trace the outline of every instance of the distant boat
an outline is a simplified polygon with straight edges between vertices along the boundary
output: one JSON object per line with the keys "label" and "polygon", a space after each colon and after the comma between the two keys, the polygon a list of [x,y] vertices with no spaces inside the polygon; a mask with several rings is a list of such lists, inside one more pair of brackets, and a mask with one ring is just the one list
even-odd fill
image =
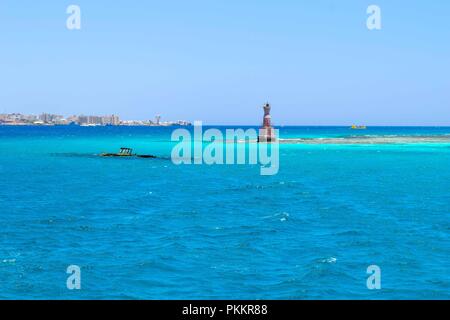
{"label": "distant boat", "polygon": [[355,130],[364,130],[368,128],[365,126],[352,125],[350,129]]}

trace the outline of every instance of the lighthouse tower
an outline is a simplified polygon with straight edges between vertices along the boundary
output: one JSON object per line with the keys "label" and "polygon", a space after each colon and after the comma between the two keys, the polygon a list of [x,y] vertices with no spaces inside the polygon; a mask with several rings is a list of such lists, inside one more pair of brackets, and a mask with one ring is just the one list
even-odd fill
{"label": "lighthouse tower", "polygon": [[267,103],[263,106],[264,112],[263,123],[262,128],[259,129],[258,142],[271,142],[276,140],[275,132],[271,124],[271,118],[270,113],[271,107],[269,103]]}

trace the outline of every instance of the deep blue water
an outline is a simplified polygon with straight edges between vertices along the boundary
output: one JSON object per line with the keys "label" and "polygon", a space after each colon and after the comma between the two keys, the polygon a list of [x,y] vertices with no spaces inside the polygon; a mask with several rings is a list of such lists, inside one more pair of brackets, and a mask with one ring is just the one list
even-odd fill
{"label": "deep blue water", "polygon": [[[181,299],[209,298],[214,299],[405,299],[450,299],[450,144],[378,145],[280,145],[280,170],[276,176],[260,176],[258,165],[175,165],[168,159],[122,159],[97,157],[100,152],[114,152],[121,146],[133,147],[136,152],[168,157],[173,145],[170,141],[171,128],[131,127],[0,127],[0,298],[25,299]],[[450,134],[450,128],[370,128],[361,132],[340,127],[281,127],[281,137],[340,137],[357,134],[372,135],[435,135]],[[381,268],[382,290],[368,290],[366,268],[373,263]],[[73,264],[81,266],[81,290],[68,290],[66,268]]]}

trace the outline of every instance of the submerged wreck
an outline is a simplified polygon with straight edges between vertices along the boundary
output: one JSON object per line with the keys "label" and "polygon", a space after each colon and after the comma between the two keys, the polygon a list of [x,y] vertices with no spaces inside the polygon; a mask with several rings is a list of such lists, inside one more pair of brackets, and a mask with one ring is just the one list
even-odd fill
{"label": "submerged wreck", "polygon": [[127,157],[146,158],[157,158],[156,156],[152,155],[143,155],[133,154],[133,149],[129,148],[121,147],[118,153],[103,153],[99,155],[102,157]]}

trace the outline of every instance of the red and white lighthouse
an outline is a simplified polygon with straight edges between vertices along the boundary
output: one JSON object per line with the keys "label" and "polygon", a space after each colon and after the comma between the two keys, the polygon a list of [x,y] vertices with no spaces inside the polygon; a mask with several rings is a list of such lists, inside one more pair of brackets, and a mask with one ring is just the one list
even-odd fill
{"label": "red and white lighthouse", "polygon": [[271,142],[276,140],[275,131],[272,126],[271,123],[271,118],[270,113],[271,107],[269,103],[267,103],[263,106],[264,112],[263,123],[262,128],[259,129],[258,142]]}

